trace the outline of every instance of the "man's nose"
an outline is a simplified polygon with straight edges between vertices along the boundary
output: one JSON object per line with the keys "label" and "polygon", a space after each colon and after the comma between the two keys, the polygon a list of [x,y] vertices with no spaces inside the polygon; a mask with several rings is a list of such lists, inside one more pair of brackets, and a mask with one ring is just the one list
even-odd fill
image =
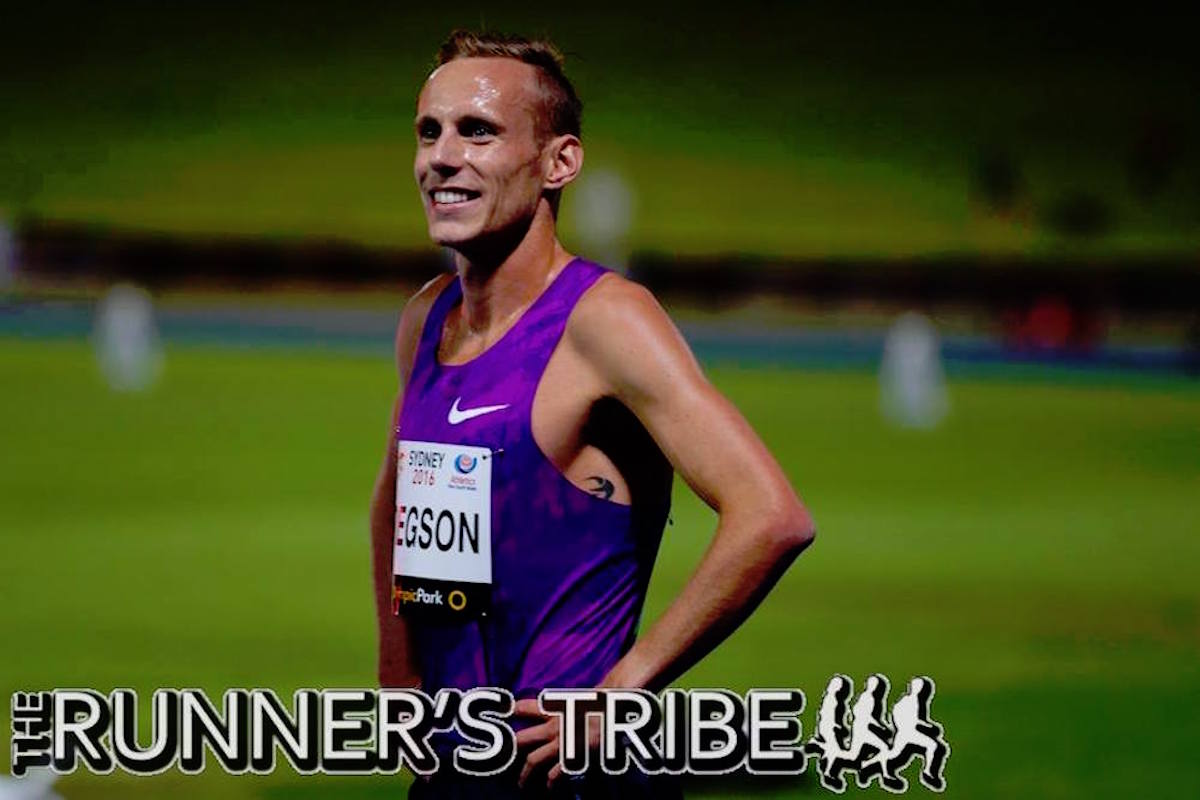
{"label": "man's nose", "polygon": [[445,133],[434,142],[430,155],[430,167],[443,176],[448,176],[457,172],[462,166],[464,151],[462,139],[453,131]]}

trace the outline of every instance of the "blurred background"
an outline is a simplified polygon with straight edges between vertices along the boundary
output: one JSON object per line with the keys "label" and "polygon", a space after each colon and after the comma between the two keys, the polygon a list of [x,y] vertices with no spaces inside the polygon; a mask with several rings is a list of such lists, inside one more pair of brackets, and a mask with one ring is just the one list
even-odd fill
{"label": "blurred background", "polygon": [[[611,1],[601,7],[373,4],[60,2],[6,6],[0,60],[0,583],[4,603],[0,722],[8,736],[10,692],[57,687],[205,688],[373,686],[376,662],[365,514],[396,388],[390,346],[399,310],[411,292],[449,263],[429,242],[411,174],[414,99],[444,36],[459,25],[553,37],[584,100],[585,177],[566,193],[560,228],[568,248],[624,270],[657,292],[715,381],[757,428],[814,512],[821,534],[751,621],[679,683],[686,686],[796,686],[808,693],[805,730],[832,674],[934,677],[933,713],[951,742],[947,794],[962,797],[1179,797],[1200,777],[1200,511],[1200,67],[1185,20],[1145,4],[1102,14],[1094,8],[772,3],[732,6]],[[305,778],[283,769],[268,777],[68,775],[54,789],[63,797],[401,797],[406,778]],[[680,485],[645,611],[653,619],[687,579],[709,539],[715,516]],[[791,796],[824,793],[810,774],[782,782],[736,775],[687,785],[696,796]]]}

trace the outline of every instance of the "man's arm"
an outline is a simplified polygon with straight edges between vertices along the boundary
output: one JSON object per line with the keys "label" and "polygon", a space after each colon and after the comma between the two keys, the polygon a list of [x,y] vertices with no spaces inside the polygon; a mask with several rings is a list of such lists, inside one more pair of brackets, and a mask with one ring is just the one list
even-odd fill
{"label": "man's arm", "polygon": [[685,481],[720,516],[716,531],[698,567],[674,601],[608,675],[601,686],[661,689],[687,670],[742,623],[816,534],[813,522],[775,459],[736,408],[707,381],[681,335],[647,289],[612,277],[596,287],[570,324],[571,341],[588,363],[594,365],[604,386],[639,418]]}
{"label": "man's arm", "polygon": [[373,578],[379,636],[378,665],[378,679],[382,687],[415,687],[421,682],[412,641],[404,619],[392,614],[392,566],[396,472],[396,455],[395,432],[403,402],[404,389],[411,371],[422,328],[432,302],[448,281],[444,275],[428,283],[409,301],[401,315],[397,330],[395,346],[399,388],[392,412],[384,458],[373,489],[370,508],[370,524],[372,547]]}
{"label": "man's arm", "polygon": [[[648,290],[622,278],[604,278],[582,300],[568,323],[568,342],[595,371],[602,393],[617,398],[636,415],[686,482],[719,516],[718,527],[698,567],[676,598],[602,681],[601,688],[637,688],[661,690],[719,644],[749,616],[797,556],[816,537],[813,521],[773,457],[739,412],[707,381],[681,335]],[[545,718],[534,699],[517,702],[516,713],[545,720],[516,734],[519,747],[530,748],[520,778],[521,783],[558,757],[558,718]],[[562,775],[562,765],[552,764],[546,780],[551,783]],[[593,727],[589,734],[594,744],[599,731]]]}

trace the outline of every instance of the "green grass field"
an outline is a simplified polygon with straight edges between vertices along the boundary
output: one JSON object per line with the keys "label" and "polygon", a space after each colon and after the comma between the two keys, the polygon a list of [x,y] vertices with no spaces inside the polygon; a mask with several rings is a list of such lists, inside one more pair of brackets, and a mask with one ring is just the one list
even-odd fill
{"label": "green grass field", "polygon": [[[806,732],[825,684],[834,673],[887,673],[895,686],[915,673],[929,674],[939,683],[933,709],[951,744],[948,797],[1183,797],[1200,777],[1200,530],[1200,385],[1182,380],[1105,378],[1070,382],[993,375],[951,381],[953,414],[938,432],[917,435],[890,430],[879,421],[874,377],[864,373],[712,368],[712,379],[736,401],[776,454],[818,518],[820,536],[749,624],[684,678],[686,686],[796,686],[807,692]],[[0,340],[3,391],[0,395],[0,581],[4,602],[1,683],[6,768],[9,692],[59,686],[200,687],[215,693],[229,687],[370,686],[374,645],[365,515],[372,480],[383,446],[394,379],[387,359],[312,351],[170,348],[164,382],[149,395],[113,396],[101,382],[85,344]],[[107,797],[343,798],[403,796],[400,778],[231,777],[212,771],[194,778],[172,773],[149,779],[76,773],[58,784],[67,800]],[[654,576],[647,614],[653,617],[684,582],[709,536],[714,516],[681,487]],[[695,794],[823,795],[809,775],[793,783],[694,785]]]}

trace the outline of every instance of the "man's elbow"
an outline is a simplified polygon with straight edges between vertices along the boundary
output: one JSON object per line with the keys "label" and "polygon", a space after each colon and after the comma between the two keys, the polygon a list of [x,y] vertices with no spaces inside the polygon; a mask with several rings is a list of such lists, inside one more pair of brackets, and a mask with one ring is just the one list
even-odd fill
{"label": "man's elbow", "polygon": [[816,527],[811,515],[799,501],[782,504],[765,517],[762,535],[771,551],[776,554],[778,560],[792,560],[811,545],[816,535]]}

